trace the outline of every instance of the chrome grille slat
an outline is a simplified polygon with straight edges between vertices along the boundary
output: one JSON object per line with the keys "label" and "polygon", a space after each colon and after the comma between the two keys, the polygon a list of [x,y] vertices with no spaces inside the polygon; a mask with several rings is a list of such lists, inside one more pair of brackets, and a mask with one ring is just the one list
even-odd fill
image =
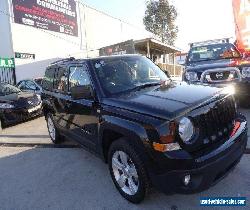
{"label": "chrome grille slat", "polygon": [[[217,102],[217,104],[206,113],[199,116],[197,119],[199,121],[200,129],[201,129],[203,134],[202,138],[204,139],[206,138],[210,140],[208,141],[214,141],[221,140],[218,138],[229,137],[236,114],[236,110],[234,104],[234,100],[232,96],[226,98],[221,101]],[[211,140],[213,136],[217,136],[215,140]],[[223,132],[225,128],[227,128],[227,132]]]}
{"label": "chrome grille slat", "polygon": [[[241,74],[238,68],[234,67],[230,67],[226,68],[222,68],[210,69],[203,71],[200,76],[198,76],[201,82],[208,83],[216,83],[227,82],[229,78],[229,76],[232,72],[233,78],[229,81],[234,81],[239,80],[240,82],[241,78]],[[222,76],[217,78],[216,75],[217,74],[222,74]],[[209,82],[206,77],[207,76],[209,76],[210,80]]]}

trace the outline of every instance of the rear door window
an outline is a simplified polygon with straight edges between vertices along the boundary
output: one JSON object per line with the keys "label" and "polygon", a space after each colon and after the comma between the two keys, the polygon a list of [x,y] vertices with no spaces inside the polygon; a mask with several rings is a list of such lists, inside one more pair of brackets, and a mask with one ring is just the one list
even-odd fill
{"label": "rear door window", "polygon": [[69,89],[75,86],[90,85],[90,79],[87,71],[86,66],[73,66],[69,67],[70,74],[69,77]]}

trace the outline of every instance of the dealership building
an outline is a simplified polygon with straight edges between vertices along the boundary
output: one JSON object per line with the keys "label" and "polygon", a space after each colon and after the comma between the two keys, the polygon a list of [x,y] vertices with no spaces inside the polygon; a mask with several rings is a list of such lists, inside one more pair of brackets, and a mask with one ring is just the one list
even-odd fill
{"label": "dealership building", "polygon": [[1,36],[0,43],[0,81],[14,83],[22,79],[41,77],[44,73],[46,66],[53,61],[62,58],[68,57],[85,58],[99,55],[99,49],[129,40],[134,40],[138,49],[137,53],[146,55],[161,63],[175,64],[174,54],[180,50],[162,43],[150,33],[143,29],[135,26],[90,7],[80,1],[70,0],[1,0],[0,9],[0,32]]}

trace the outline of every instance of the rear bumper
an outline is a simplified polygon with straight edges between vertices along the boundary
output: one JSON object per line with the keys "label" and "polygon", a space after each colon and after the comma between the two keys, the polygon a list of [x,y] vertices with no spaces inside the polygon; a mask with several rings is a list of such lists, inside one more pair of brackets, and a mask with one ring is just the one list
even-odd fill
{"label": "rear bumper", "polygon": [[[237,164],[240,160],[245,150],[247,142],[247,122],[242,123],[240,128],[235,135],[222,145],[214,151],[209,154],[193,160],[192,169],[188,170],[186,169],[190,166],[185,165],[185,159],[178,163],[186,170],[174,170],[159,174],[151,174],[151,178],[153,185],[161,191],[168,194],[175,193],[193,193],[202,191],[206,189],[215,184],[225,177]],[[185,175],[190,175],[191,179],[190,183],[186,187],[182,181]]]}
{"label": "rear bumper", "polygon": [[[3,111],[0,113],[0,117],[4,125],[5,126],[12,125],[29,119],[40,115],[42,114],[42,106],[37,109],[33,110],[30,112],[29,113],[28,109],[21,108],[23,109],[7,109]],[[33,107],[29,108],[32,109],[32,108]]]}

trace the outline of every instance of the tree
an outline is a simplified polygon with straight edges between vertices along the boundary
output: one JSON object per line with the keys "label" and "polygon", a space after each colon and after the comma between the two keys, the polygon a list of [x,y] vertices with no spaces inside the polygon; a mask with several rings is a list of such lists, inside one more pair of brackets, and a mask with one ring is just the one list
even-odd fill
{"label": "tree", "polygon": [[143,19],[143,22],[147,30],[151,32],[160,37],[163,43],[166,43],[170,45],[173,45],[175,40],[176,40],[178,31],[178,27],[175,25],[175,21],[177,17],[177,12],[174,6],[170,4],[168,0],[151,0],[147,2],[147,8],[145,12],[145,15]]}

